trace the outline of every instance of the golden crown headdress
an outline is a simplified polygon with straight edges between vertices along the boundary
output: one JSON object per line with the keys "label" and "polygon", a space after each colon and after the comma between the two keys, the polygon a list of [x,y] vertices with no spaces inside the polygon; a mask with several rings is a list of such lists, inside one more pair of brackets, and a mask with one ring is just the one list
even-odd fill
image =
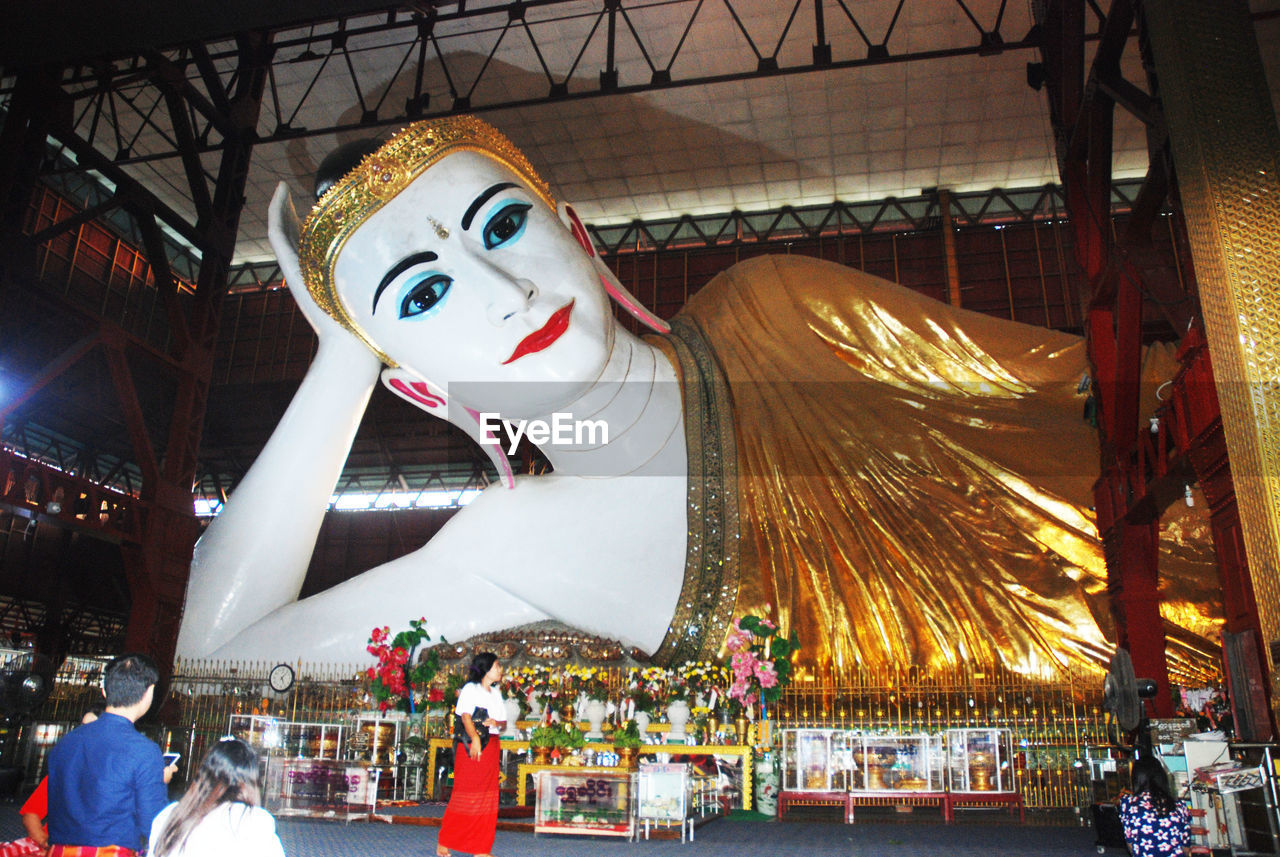
{"label": "golden crown headdress", "polygon": [[357,336],[388,365],[395,365],[356,323],[336,291],[333,271],[339,254],[348,239],[370,217],[446,154],[462,151],[475,151],[511,169],[554,211],[556,205],[548,187],[517,147],[504,134],[474,116],[455,116],[412,123],[366,157],[321,196],[306,219],[300,238],[298,257],[305,285],[312,297],[325,312]]}

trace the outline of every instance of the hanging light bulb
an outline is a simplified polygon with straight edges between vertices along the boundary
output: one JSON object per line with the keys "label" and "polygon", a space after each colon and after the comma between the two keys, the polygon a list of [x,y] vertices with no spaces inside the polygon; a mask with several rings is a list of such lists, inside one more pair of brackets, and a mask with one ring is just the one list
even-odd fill
{"label": "hanging light bulb", "polygon": [[1150,433],[1154,434],[1158,434],[1159,430],[1159,424],[1160,420],[1159,416],[1153,416],[1149,418]]}
{"label": "hanging light bulb", "polygon": [[1191,486],[1189,484],[1185,486],[1184,498],[1187,506],[1190,507],[1194,507],[1194,499]]}

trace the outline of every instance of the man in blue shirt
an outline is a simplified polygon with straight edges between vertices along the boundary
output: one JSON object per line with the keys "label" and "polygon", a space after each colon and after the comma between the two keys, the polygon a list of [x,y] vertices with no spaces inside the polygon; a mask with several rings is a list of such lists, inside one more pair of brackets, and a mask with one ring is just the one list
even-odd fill
{"label": "man in blue shirt", "polygon": [[51,857],[101,853],[127,856],[141,847],[153,819],[168,802],[166,783],[176,768],[165,768],[160,748],[137,731],[133,724],[151,708],[158,672],[155,663],[145,655],[129,653],[109,663],[104,675],[107,709],[97,721],[74,729],[57,744],[49,756],[49,803],[48,826]]}

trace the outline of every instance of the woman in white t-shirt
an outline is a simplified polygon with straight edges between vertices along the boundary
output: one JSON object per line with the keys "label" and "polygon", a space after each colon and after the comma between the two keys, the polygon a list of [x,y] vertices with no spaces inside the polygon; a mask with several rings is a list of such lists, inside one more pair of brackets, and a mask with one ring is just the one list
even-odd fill
{"label": "woman in white t-shirt", "polygon": [[181,799],[162,810],[152,823],[149,840],[151,857],[200,857],[234,852],[238,857],[284,857],[284,850],[276,832],[275,821],[271,814],[260,806],[260,795],[257,783],[259,770],[257,754],[248,744],[237,738],[228,737],[220,740],[204,757],[195,779]]}
{"label": "woman in white t-shirt", "polygon": [[498,686],[504,671],[495,654],[486,651],[475,656],[470,665],[467,683],[461,688],[454,710],[461,727],[454,741],[454,786],[440,829],[436,852],[439,857],[448,857],[453,849],[483,857],[489,857],[496,833],[500,748],[499,735],[505,724],[505,702]]}

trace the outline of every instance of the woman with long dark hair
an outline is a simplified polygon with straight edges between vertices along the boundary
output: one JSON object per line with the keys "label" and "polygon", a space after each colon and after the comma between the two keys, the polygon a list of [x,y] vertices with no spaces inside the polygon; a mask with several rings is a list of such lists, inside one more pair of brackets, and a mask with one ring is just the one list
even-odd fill
{"label": "woman with long dark hair", "polygon": [[505,702],[498,685],[504,671],[493,652],[476,654],[470,665],[467,682],[459,692],[455,713],[458,725],[454,734],[454,786],[440,829],[436,852],[439,857],[448,857],[453,849],[483,857],[489,857],[496,833],[500,747],[498,736],[505,724]]}
{"label": "woman with long dark hair", "polygon": [[1167,774],[1162,764],[1152,756],[1145,756],[1134,761],[1131,769],[1132,791],[1122,796],[1119,803],[1119,813],[1126,841],[1133,857],[1180,857],[1189,835],[1189,816],[1185,804],[1171,794]]}
{"label": "woman with long dark hair", "polygon": [[284,851],[276,832],[274,818],[260,804],[258,755],[248,744],[237,738],[222,738],[205,756],[195,778],[181,799],[165,808],[153,822],[149,839],[151,857],[197,857],[208,854],[236,853],[238,857],[283,857]]}

